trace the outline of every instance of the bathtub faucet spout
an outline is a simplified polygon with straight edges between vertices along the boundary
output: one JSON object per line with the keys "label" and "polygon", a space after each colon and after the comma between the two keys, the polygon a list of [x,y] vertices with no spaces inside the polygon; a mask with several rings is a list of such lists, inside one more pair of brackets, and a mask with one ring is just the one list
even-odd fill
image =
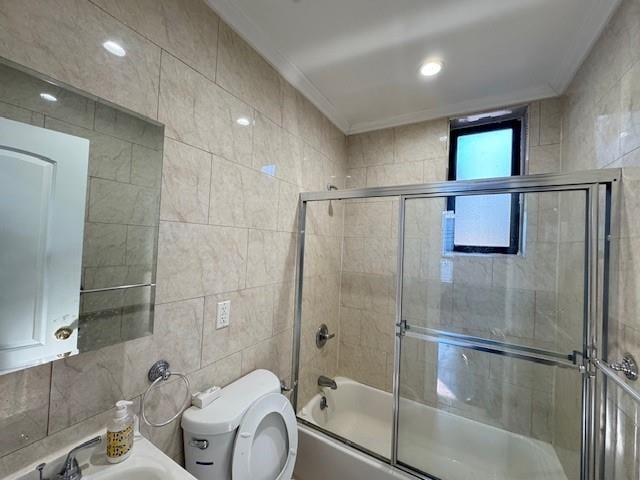
{"label": "bathtub faucet spout", "polygon": [[318,385],[321,387],[328,387],[332,389],[332,390],[336,390],[337,386],[336,382],[332,379],[323,375],[322,375],[318,377]]}

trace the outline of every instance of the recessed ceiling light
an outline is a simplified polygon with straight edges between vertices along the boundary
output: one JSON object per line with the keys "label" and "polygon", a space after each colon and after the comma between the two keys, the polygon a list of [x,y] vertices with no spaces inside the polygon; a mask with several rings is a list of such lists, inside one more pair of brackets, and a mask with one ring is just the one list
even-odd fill
{"label": "recessed ceiling light", "polygon": [[443,66],[443,62],[440,60],[428,60],[421,66],[420,71],[421,75],[426,76],[433,76],[437,74],[442,70]]}
{"label": "recessed ceiling light", "polygon": [[249,126],[251,122],[250,121],[248,118],[244,117],[239,117],[236,121],[236,123],[242,126]]}
{"label": "recessed ceiling light", "polygon": [[42,92],[44,93],[40,93],[40,97],[45,100],[51,102],[56,102],[57,100],[57,98],[53,95],[48,93]]}
{"label": "recessed ceiling light", "polygon": [[121,45],[114,41],[110,40],[108,40],[102,44],[105,49],[109,52],[119,57],[123,57],[126,55],[126,51]]}

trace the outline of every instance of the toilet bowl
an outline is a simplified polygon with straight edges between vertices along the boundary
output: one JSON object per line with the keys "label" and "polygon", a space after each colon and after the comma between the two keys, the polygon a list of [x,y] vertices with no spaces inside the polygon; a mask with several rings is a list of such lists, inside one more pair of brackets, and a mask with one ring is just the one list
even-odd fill
{"label": "toilet bowl", "polygon": [[184,412],[181,423],[184,434],[185,468],[199,480],[291,480],[296,457],[298,438],[296,417],[289,400],[280,393],[280,382],[274,374],[266,370],[255,370],[222,389],[220,397],[204,408],[191,407]]}

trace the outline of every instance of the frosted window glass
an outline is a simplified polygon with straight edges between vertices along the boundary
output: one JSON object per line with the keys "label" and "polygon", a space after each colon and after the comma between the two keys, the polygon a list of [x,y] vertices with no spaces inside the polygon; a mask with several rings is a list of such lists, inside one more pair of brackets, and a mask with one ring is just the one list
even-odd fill
{"label": "frosted window glass", "polygon": [[[486,247],[508,247],[510,243],[511,219],[511,194],[493,195],[455,197],[455,218],[454,245]],[[456,180],[464,180],[510,176],[512,172],[512,151],[513,129],[503,129],[492,131],[459,136],[457,141],[456,164]]]}

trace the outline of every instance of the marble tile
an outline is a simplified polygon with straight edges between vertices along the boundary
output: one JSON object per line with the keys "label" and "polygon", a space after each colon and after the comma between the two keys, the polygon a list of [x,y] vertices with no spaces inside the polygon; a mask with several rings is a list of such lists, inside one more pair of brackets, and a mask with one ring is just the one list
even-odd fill
{"label": "marble tile", "polygon": [[[205,316],[203,334],[202,357],[202,364],[206,365],[251,346],[272,336],[273,326],[273,298],[271,285],[205,297]],[[230,323],[228,327],[216,329],[216,322],[218,302],[230,301]]]}
{"label": "marble tile", "polygon": [[532,102],[528,105],[527,114],[528,112],[528,135],[527,139],[529,147],[536,146],[540,145],[540,101]]}
{"label": "marble tile", "polygon": [[328,184],[335,184],[336,178],[336,173],[331,172],[330,160],[321,152],[306,142],[303,146],[302,173],[302,186],[307,191],[319,191],[326,190]]}
{"label": "marble tile", "polygon": [[26,446],[46,436],[47,432],[51,365],[47,364],[0,376],[0,457]]}
{"label": "marble tile", "polygon": [[282,332],[287,329],[292,328],[294,321],[295,308],[294,304],[295,296],[295,286],[293,282],[287,282],[273,285],[274,307],[273,332],[274,335]]}
{"label": "marble tile", "polygon": [[248,44],[225,23],[221,21],[219,36],[219,52],[216,82],[226,90],[237,96],[256,108],[278,124],[282,124],[282,96],[280,75]]}
{"label": "marble tile", "polygon": [[275,232],[256,230],[249,230],[246,282],[247,288],[284,282],[293,279],[296,248],[296,238],[293,234],[282,232]]}
{"label": "marble tile", "polygon": [[561,147],[557,144],[551,144],[553,145],[533,146],[529,150],[528,174],[548,173],[558,173],[561,169]]}
{"label": "marble tile", "polygon": [[124,0],[96,0],[95,3],[115,17],[153,42],[157,44],[209,78],[215,80],[218,28],[219,18],[206,3],[198,0],[146,0],[131,2]]}
{"label": "marble tile", "polygon": [[155,262],[155,253],[157,234],[157,227],[131,226],[127,226],[126,261],[126,265],[143,265],[152,266]]}
{"label": "marble tile", "polygon": [[407,162],[401,164],[383,165],[368,167],[366,174],[366,186],[371,187],[418,184],[423,183],[423,162]]}
{"label": "marble tile", "polygon": [[279,182],[277,220],[277,230],[287,232],[296,232],[297,228],[299,209],[299,196],[301,192],[301,187],[284,182]]}
{"label": "marble tile", "polygon": [[284,129],[261,114],[257,114],[255,118],[253,152],[253,167],[265,173],[284,180],[293,184],[300,185],[302,181],[303,142],[300,138]]}
{"label": "marble tile", "polygon": [[302,138],[306,142],[312,145],[317,149],[321,151],[327,151],[329,144],[325,143],[325,131],[326,121],[320,111],[305,97],[287,82],[283,80],[283,127],[291,133]]}
{"label": "marble tile", "polygon": [[[164,122],[166,136],[221,156],[228,160],[251,166],[253,111],[251,107],[227,92],[205,77],[169,54],[163,53],[160,92],[159,121]],[[247,119],[250,125],[242,126],[235,121],[241,118]]]}
{"label": "marble tile", "polygon": [[597,104],[596,133],[596,159],[598,168],[604,167],[610,164],[619,158],[621,154],[620,146],[621,136],[621,120],[622,116],[621,93],[618,88],[613,88],[606,94],[605,94]]}
{"label": "marble tile", "polygon": [[397,260],[397,240],[392,238],[345,237],[343,245],[342,262],[342,269],[349,272],[391,275],[395,273]]}
{"label": "marble tile", "polygon": [[[235,290],[244,287],[247,256],[247,231],[243,229],[202,225],[161,222],[158,246],[157,288],[157,301],[164,302]],[[219,275],[219,271],[224,271],[226,275]]]}
{"label": "marble tile", "polygon": [[622,101],[621,136],[621,153],[626,154],[640,147],[640,63],[638,63],[622,77],[620,88],[621,88]]}
{"label": "marble tile", "polygon": [[126,262],[126,251],[127,229],[127,225],[91,223],[86,223],[84,231],[83,256],[82,265],[84,267],[111,266],[124,265]]}
{"label": "marble tile", "polygon": [[95,122],[94,127],[96,131],[133,143],[157,150],[161,149],[163,145],[163,127],[150,122],[127,113],[119,109],[97,102],[95,109]]}
{"label": "marble tile", "polygon": [[305,239],[304,273],[305,277],[338,273],[341,265],[341,241],[340,237],[336,237],[308,234]]}
{"label": "marble tile", "polygon": [[209,216],[209,206],[212,160],[211,154],[168,138],[165,142],[162,181],[163,186],[161,200],[160,218],[164,220],[207,224]]}
{"label": "marble tile", "polygon": [[[19,4],[9,1],[3,2],[0,35],[0,55],[27,67],[151,118],[156,118],[158,98],[158,75],[160,64],[160,49],[134,31],[126,27],[96,6],[83,0],[62,1],[50,0],[43,9],[42,1],[30,0]],[[120,43],[127,51],[126,57],[117,57],[107,52],[101,45],[106,39],[111,39]],[[80,29],[76,19],[82,19]],[[56,45],[60,48],[51,49],[50,45]]]}
{"label": "marble tile", "polygon": [[190,372],[198,369],[200,365],[200,351],[203,320],[203,298],[156,306],[154,335],[115,345],[55,362],[53,366],[49,433],[56,432],[108,409],[120,398],[132,398],[142,393],[149,383],[146,377],[148,368],[158,359],[158,351],[169,362],[175,371]]}
{"label": "marble tile", "polygon": [[121,266],[83,268],[83,277],[84,287],[88,289],[139,283],[149,283],[151,279],[151,265],[144,265],[128,266],[125,265]]}
{"label": "marble tile", "polygon": [[53,130],[88,139],[90,143],[89,160],[88,173],[90,177],[95,177],[122,182],[128,183],[131,177],[132,145],[131,143],[81,127],[77,127],[55,119],[48,117],[45,120],[45,127]]}
{"label": "marble tile", "polygon": [[392,276],[387,276],[342,272],[341,295],[341,302],[343,306],[361,309],[368,309],[383,312],[393,312],[395,308],[395,278]]}
{"label": "marble tile", "polygon": [[156,189],[100,179],[91,179],[88,207],[89,213],[88,218],[90,222],[153,226],[157,225],[159,205],[159,193]]}
{"label": "marble tile", "polygon": [[448,121],[444,119],[416,123],[395,128],[395,143],[396,147],[395,156],[396,163],[403,163],[441,157],[446,156],[448,144]]}
{"label": "marble tile", "polygon": [[219,157],[214,157],[213,162],[211,180],[212,185],[210,198],[209,219],[210,224],[275,230],[277,225],[277,214],[279,183],[274,177],[259,171],[229,162]]}
{"label": "marble tile", "polygon": [[162,181],[163,161],[163,155],[162,151],[145,147],[133,143],[132,150],[131,177],[131,183],[152,188],[160,189]]}
{"label": "marble tile", "polygon": [[436,157],[428,159],[423,162],[423,183],[446,181],[448,177],[448,171],[449,161],[448,157],[444,156],[442,157]]}
{"label": "marble tile", "polygon": [[346,175],[346,181],[345,188],[362,188],[366,187],[366,178],[367,168],[352,168],[347,170]]}
{"label": "marble tile", "polygon": [[563,99],[560,97],[554,97],[540,101],[540,140],[539,144],[542,145],[559,144],[562,138],[562,128],[561,130],[563,107]]}
{"label": "marble tile", "polygon": [[271,371],[288,384],[291,370],[292,336],[292,330],[288,329],[280,334],[251,346],[242,351],[242,374],[245,375],[259,368],[263,368]]}
{"label": "marble tile", "polygon": [[530,244],[523,256],[517,256],[496,259],[494,263],[494,285],[507,288],[520,288],[529,290],[554,291],[557,285],[555,280],[557,259],[557,244],[539,242],[534,244]]}
{"label": "marble tile", "polygon": [[463,284],[489,286],[492,284],[493,276],[493,262],[492,258],[488,258],[481,256],[458,256],[451,259],[453,273],[452,278],[454,284]]}
{"label": "marble tile", "polygon": [[357,381],[374,387],[384,389],[387,381],[386,376],[386,366],[387,356],[384,352],[341,344],[339,362],[339,367],[340,374]]}
{"label": "marble tile", "polygon": [[[67,90],[6,65],[0,65],[0,100],[17,107],[24,108],[36,112],[79,126],[91,129],[93,128],[95,104],[93,100]],[[52,94],[57,98],[56,102],[46,101],[39,96],[42,92]]]}
{"label": "marble tile", "polygon": [[305,226],[306,233],[327,236],[332,236],[337,237],[342,236],[344,225],[344,221],[345,201],[334,200],[332,201],[324,201],[307,203]]}
{"label": "marble tile", "polygon": [[393,205],[389,200],[384,202],[348,203],[345,207],[344,232],[344,236],[363,236],[367,237],[380,236],[391,237],[392,221],[392,211]]}
{"label": "marble tile", "polygon": [[363,133],[349,136],[347,142],[347,152],[348,158],[347,163],[350,168],[394,163],[394,129],[386,129]]}
{"label": "marble tile", "polygon": [[194,392],[201,391],[215,385],[224,387],[234,381],[241,377],[241,352],[239,352],[228,356],[208,365],[204,366],[190,375],[191,384]]}
{"label": "marble tile", "polygon": [[8,119],[41,127],[44,127],[44,115],[40,113],[36,112],[0,101],[0,116]]}

